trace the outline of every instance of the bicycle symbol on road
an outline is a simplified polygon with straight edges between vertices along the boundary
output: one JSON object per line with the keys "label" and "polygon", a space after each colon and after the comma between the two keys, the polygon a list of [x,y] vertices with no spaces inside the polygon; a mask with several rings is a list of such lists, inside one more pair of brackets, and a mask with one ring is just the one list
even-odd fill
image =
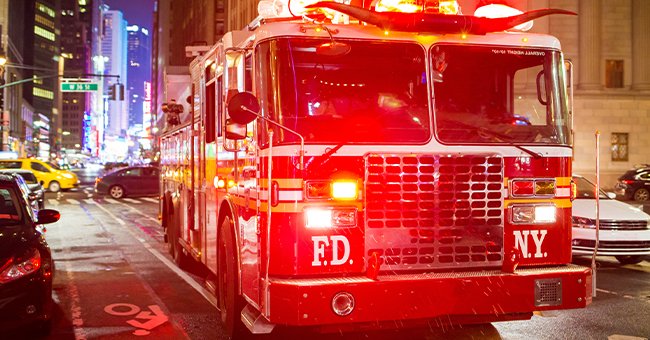
{"label": "bicycle symbol on road", "polygon": [[[144,336],[149,335],[151,330],[167,322],[169,319],[158,305],[148,305],[149,310],[141,311],[141,308],[135,305],[127,303],[115,303],[106,306],[104,310],[107,314],[118,316],[129,316],[136,315],[133,319],[127,321],[128,324],[139,329],[133,332],[134,335],[139,336]],[[138,321],[138,319],[145,320],[144,322]]]}

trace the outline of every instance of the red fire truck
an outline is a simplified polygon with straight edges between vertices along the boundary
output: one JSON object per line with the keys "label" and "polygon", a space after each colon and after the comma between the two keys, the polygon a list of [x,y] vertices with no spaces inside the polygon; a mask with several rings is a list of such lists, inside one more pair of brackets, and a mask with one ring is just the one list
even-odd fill
{"label": "red fire truck", "polygon": [[243,30],[226,33],[221,41],[191,63],[191,96],[166,110],[172,118],[161,138],[161,216],[170,252],[181,267],[195,260],[209,269],[208,285],[214,290],[224,325],[231,336],[240,332],[269,333],[275,325],[308,326],[326,330],[381,326],[427,323],[479,323],[530,318],[535,310],[583,308],[592,301],[591,269],[571,264],[571,206],[572,122],[567,69],[557,38],[518,30],[514,27],[541,15],[564,11],[544,10],[492,19],[458,14],[454,2],[442,1],[397,5],[323,2],[311,6],[310,12],[298,16],[297,6],[277,0],[261,2],[262,17]]}

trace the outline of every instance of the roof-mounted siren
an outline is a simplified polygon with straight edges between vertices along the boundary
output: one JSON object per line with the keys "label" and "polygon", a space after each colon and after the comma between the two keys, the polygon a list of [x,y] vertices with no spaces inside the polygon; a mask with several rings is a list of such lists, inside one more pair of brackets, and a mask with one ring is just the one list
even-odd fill
{"label": "roof-mounted siren", "polygon": [[[396,11],[384,12],[346,4],[329,1],[322,1],[305,7],[309,9],[326,8],[337,11],[359,20],[376,26],[387,32],[392,31],[444,34],[469,34],[482,35],[492,32],[498,32],[510,30],[519,25],[525,24],[537,18],[553,14],[578,15],[573,12],[560,9],[540,9],[503,17],[486,17],[442,14],[439,7],[437,12],[430,11],[423,7],[415,8],[421,10],[415,13],[399,11],[398,7]],[[392,0],[398,3],[405,3],[412,2],[418,4],[417,0]],[[435,2],[435,0],[428,0],[423,3]],[[378,0],[382,2],[391,0]],[[397,6],[404,9],[404,6]]]}

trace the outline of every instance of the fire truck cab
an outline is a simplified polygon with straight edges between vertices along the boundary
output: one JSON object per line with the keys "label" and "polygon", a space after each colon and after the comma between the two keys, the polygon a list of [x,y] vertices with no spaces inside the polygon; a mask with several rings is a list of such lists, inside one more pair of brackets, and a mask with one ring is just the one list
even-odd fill
{"label": "fire truck cab", "polygon": [[[552,36],[504,30],[502,20],[452,14],[433,13],[419,6],[413,14],[386,11],[379,0],[369,7],[330,2],[317,3],[310,13],[297,16],[297,10],[280,1],[262,1],[260,8],[265,15],[244,30],[226,33],[221,41],[191,63],[191,101],[178,124],[169,124],[161,138],[161,216],[170,252],[180,266],[196,260],[209,270],[208,283],[216,295],[223,323],[231,336],[240,332],[269,333],[275,325],[304,326],[333,330],[393,323],[482,323],[530,318],[535,310],[582,308],[591,302],[591,269],[571,264],[571,109],[565,63],[558,40]],[[442,8],[448,1],[434,1]]]}

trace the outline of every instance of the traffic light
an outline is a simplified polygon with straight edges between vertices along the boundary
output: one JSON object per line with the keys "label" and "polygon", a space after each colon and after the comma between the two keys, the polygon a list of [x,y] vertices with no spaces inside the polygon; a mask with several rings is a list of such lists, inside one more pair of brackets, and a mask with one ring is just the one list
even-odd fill
{"label": "traffic light", "polygon": [[108,89],[108,96],[109,100],[116,100],[116,92],[115,85],[117,84],[111,84]]}
{"label": "traffic light", "polygon": [[116,83],[115,84],[111,84],[108,89],[108,94],[109,100],[114,100],[112,101],[120,100],[120,101],[124,100],[124,84]]}
{"label": "traffic light", "polygon": [[118,100],[123,101],[124,99],[124,84],[123,84],[118,83],[113,86],[116,86],[115,93],[115,94],[118,99]]}

